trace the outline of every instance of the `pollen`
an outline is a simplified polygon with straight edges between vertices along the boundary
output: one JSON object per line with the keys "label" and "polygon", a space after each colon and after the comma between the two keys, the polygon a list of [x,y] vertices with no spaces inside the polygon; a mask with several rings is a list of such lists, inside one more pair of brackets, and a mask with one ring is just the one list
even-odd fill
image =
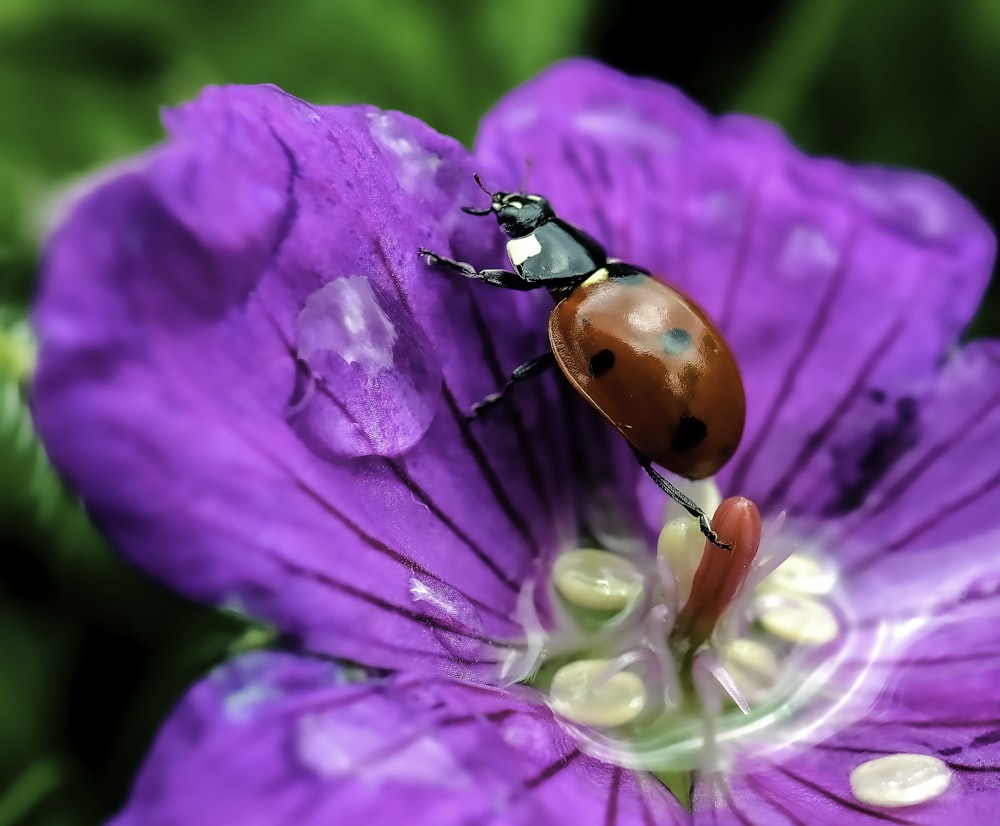
{"label": "pollen", "polygon": [[657,552],[660,563],[672,581],[676,599],[679,604],[686,603],[690,595],[695,573],[701,560],[704,538],[697,526],[688,517],[681,517],[667,523],[662,529],[658,539]]}
{"label": "pollen", "polygon": [[835,571],[829,566],[824,565],[814,558],[800,554],[794,554],[784,561],[761,584],[761,590],[781,590],[795,593],[822,596],[828,594],[833,590],[837,579]]}
{"label": "pollen", "polygon": [[600,612],[617,612],[636,602],[642,593],[645,581],[643,576],[633,563],[623,556],[596,549],[581,549],[562,554],[555,562],[552,575],[554,585],[560,594],[569,602],[580,607]]}
{"label": "pollen", "polygon": [[839,635],[839,624],[833,612],[823,602],[801,595],[777,592],[764,592],[754,601],[761,625],[770,633],[779,638],[799,645],[820,646],[832,641]]}
{"label": "pollen", "polygon": [[856,799],[869,805],[892,808],[911,806],[935,799],[945,792],[951,782],[951,772],[943,761],[933,756],[907,753],[900,753],[877,758],[860,764],[850,773],[850,787]]}
{"label": "pollen", "polygon": [[737,638],[728,642],[723,649],[722,664],[746,699],[751,702],[762,700],[769,694],[776,684],[779,673],[779,666],[777,658],[771,648],[756,640],[749,638]]}
{"label": "pollen", "polygon": [[592,659],[575,661],[558,669],[553,676],[549,694],[549,701],[554,711],[571,722],[598,728],[618,727],[634,721],[645,709],[647,697],[643,681],[633,672],[617,669],[617,664],[610,660]]}

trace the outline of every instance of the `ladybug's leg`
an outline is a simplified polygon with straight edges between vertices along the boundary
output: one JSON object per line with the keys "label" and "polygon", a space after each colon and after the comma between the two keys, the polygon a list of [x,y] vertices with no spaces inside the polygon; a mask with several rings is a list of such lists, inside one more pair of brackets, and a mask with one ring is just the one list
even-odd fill
{"label": "ladybug's leg", "polygon": [[419,254],[427,257],[429,263],[433,265],[439,265],[459,272],[471,279],[481,281],[497,286],[524,291],[540,288],[545,285],[538,282],[529,282],[516,273],[498,269],[493,269],[478,271],[468,263],[460,262],[437,254],[420,247]]}
{"label": "ladybug's leg", "polygon": [[556,364],[555,357],[551,351],[547,352],[515,368],[506,384],[497,392],[486,397],[481,401],[473,406],[468,416],[470,420],[477,418],[490,408],[502,400],[505,395],[511,390],[516,383],[540,374]]}
{"label": "ladybug's leg", "polygon": [[732,546],[720,541],[717,534],[712,530],[709,519],[705,513],[696,503],[677,488],[653,468],[650,460],[633,448],[635,454],[641,466],[657,485],[670,497],[685,509],[692,516],[698,520],[700,529],[704,536],[715,545],[726,550],[730,550]]}

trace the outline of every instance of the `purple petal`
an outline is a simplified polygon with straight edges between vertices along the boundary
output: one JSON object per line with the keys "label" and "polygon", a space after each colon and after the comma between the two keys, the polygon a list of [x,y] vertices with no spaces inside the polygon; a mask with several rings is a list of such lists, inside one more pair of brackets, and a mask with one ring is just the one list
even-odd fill
{"label": "purple petal", "polygon": [[544,708],[520,697],[443,680],[400,677],[379,682],[345,684],[334,665],[274,654],[253,654],[223,667],[190,691],[158,736],[124,809],[113,822],[114,826],[237,823],[266,825],[351,823],[382,824],[580,824],[685,824],[691,820],[661,784],[651,778],[611,767],[580,754]]}
{"label": "purple petal", "polygon": [[[860,621],[904,621],[952,612],[1000,593],[1000,561],[994,551],[1000,541],[1000,481],[995,448],[1000,438],[1000,342],[975,342],[952,354],[935,384],[914,403],[911,447],[868,493],[862,506],[844,518],[830,521],[817,541],[838,559]],[[890,585],[893,597],[887,611],[883,596]]]}
{"label": "purple petal", "polygon": [[458,206],[475,199],[471,160],[458,144],[403,115],[366,108],[315,108],[268,86],[209,89],[196,102],[165,114],[170,139],[133,171],[110,180],[81,202],[47,247],[36,319],[42,343],[34,400],[37,424],[50,455],[116,544],[139,565],[194,598],[236,606],[270,620],[311,647],[372,665],[393,667],[427,661],[471,675],[480,665],[493,672],[493,643],[520,633],[507,617],[534,560],[576,533],[564,445],[544,434],[556,403],[552,384],[542,381],[492,420],[469,425],[462,414],[496,388],[510,369],[545,349],[543,317],[530,297],[468,284],[462,277],[430,269],[416,254],[421,246],[449,253],[454,243],[476,261],[490,256],[495,238],[466,233]]}
{"label": "purple petal", "polygon": [[[864,717],[828,739],[782,757],[750,755],[740,759],[725,791],[705,779],[696,795],[695,820],[716,818],[720,824],[758,823],[878,822],[930,825],[993,823],[1000,775],[1000,654],[996,603],[991,609],[961,619],[935,620],[934,630],[908,649],[900,660],[876,663],[875,669],[889,669],[880,697]],[[851,770],[869,760],[898,753],[928,755],[942,760],[952,775],[949,786],[940,797],[920,805],[889,810],[867,806],[853,797],[849,782]],[[709,814],[717,806],[726,811]]]}
{"label": "purple petal", "polygon": [[[629,78],[590,62],[574,61],[560,65],[505,98],[484,121],[475,150],[487,180],[497,186],[515,186],[530,158],[529,188],[548,194],[559,212],[603,241],[612,255],[652,269],[691,293],[720,322],[741,363],[747,391],[748,423],[742,447],[720,480],[726,490],[755,498],[766,512],[789,506],[797,512],[814,512],[818,502],[797,496],[833,476],[839,455],[869,420],[868,393],[905,423],[909,396],[924,385],[973,312],[989,275],[995,244],[988,227],[966,202],[938,180],[916,173],[849,166],[802,156],[772,124],[741,116],[711,117],[675,90],[652,81]],[[895,456],[868,471],[875,478]]]}
{"label": "purple petal", "polygon": [[[992,822],[1000,771],[1000,561],[995,552],[1000,536],[1000,482],[994,458],[1000,427],[997,405],[1000,382],[1000,343],[975,342],[952,354],[935,385],[918,401],[914,421],[918,437],[911,448],[872,490],[862,507],[843,520],[833,520],[818,542],[839,557],[844,569],[843,591],[850,602],[852,653],[828,679],[827,690],[840,707],[837,714],[815,726],[827,739],[800,744],[797,751],[743,754],[731,783],[724,789],[703,783],[696,812],[722,805],[719,823],[847,821],[935,824]],[[899,753],[929,755],[945,762],[952,780],[942,797],[913,808],[874,811],[854,798],[849,785],[850,771],[868,760]]]}

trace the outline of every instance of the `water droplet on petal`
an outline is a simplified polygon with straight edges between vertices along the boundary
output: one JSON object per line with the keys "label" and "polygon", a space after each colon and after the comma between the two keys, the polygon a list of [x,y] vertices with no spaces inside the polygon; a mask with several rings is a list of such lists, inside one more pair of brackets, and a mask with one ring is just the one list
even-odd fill
{"label": "water droplet on petal", "polygon": [[920,804],[940,796],[950,784],[951,773],[947,765],[939,759],[929,755],[900,753],[870,760],[856,767],[850,774],[850,787],[856,799],[869,805],[894,808]]}
{"label": "water droplet on petal", "polygon": [[783,248],[779,254],[775,272],[782,278],[789,280],[801,280],[821,278],[829,274],[838,265],[839,255],[836,245],[820,230],[807,226],[794,226],[788,234]]}
{"label": "water droplet on petal", "polygon": [[481,615],[474,605],[462,594],[450,586],[433,579],[414,576],[410,578],[410,595],[423,615],[438,621],[446,627],[434,629],[434,633],[446,650],[458,657],[474,659],[483,655],[483,627]]}
{"label": "water droplet on petal", "polygon": [[421,732],[414,720],[391,719],[402,715],[397,707],[371,703],[352,705],[352,714],[344,714],[340,709],[303,714],[298,720],[295,733],[295,751],[302,764],[320,776],[332,779],[347,779],[381,785],[392,783],[419,783],[434,787],[463,787],[471,784],[471,778],[443,744],[428,733]]}
{"label": "water droplet on petal", "polygon": [[429,185],[441,164],[441,157],[425,148],[413,133],[412,128],[396,114],[384,112],[371,112],[368,117],[370,132],[375,142],[385,150],[388,160],[394,167],[396,180],[405,192],[418,193]]}
{"label": "water droplet on petal", "polygon": [[440,368],[429,341],[410,315],[399,304],[380,297],[369,280],[360,276],[347,276],[331,281],[309,296],[295,323],[297,355],[300,361],[300,376],[285,417],[298,435],[316,454],[355,457],[372,455],[395,456],[411,448],[429,428],[437,406],[441,380]]}

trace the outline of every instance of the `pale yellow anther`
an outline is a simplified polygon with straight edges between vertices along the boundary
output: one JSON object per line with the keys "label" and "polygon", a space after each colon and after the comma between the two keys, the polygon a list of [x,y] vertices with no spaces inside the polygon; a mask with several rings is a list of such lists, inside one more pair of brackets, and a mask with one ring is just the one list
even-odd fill
{"label": "pale yellow anther", "polygon": [[855,798],[863,803],[874,806],[895,808],[920,804],[940,796],[950,784],[951,773],[947,765],[939,759],[928,755],[901,753],[870,760],[856,767],[850,774],[850,786]]}
{"label": "pale yellow anther", "polygon": [[772,650],[755,640],[744,638],[735,638],[725,645],[722,654],[723,663],[726,670],[748,700],[753,701],[762,699],[772,690],[778,679],[779,668],[777,660]]}
{"label": "pale yellow anther", "polygon": [[831,593],[836,583],[836,574],[832,567],[822,565],[815,559],[797,554],[793,554],[773,571],[759,586],[760,591],[778,590],[798,594],[821,596]]}
{"label": "pale yellow anther", "polygon": [[657,545],[657,553],[666,564],[673,576],[676,589],[678,606],[683,606],[689,597],[695,573],[700,563],[704,550],[705,539],[696,522],[689,517],[683,517],[667,523],[660,532]]}
{"label": "pale yellow anther", "polygon": [[608,676],[611,661],[595,659],[572,662],[556,671],[553,677],[549,694],[549,701],[553,711],[572,722],[597,728],[611,728],[626,724],[637,718],[645,708],[647,695],[643,682],[637,675],[629,671],[618,671]]}
{"label": "pale yellow anther", "polygon": [[553,581],[559,593],[568,601],[580,607],[600,611],[619,611],[638,599],[644,586],[643,576],[633,563],[625,557],[600,550],[583,549],[568,552],[559,556],[553,566]]}
{"label": "pale yellow anther", "polygon": [[760,623],[770,633],[780,638],[797,644],[815,646],[826,644],[836,638],[839,632],[839,625],[834,614],[824,603],[806,596],[789,593],[776,592],[759,594],[754,603]]}

